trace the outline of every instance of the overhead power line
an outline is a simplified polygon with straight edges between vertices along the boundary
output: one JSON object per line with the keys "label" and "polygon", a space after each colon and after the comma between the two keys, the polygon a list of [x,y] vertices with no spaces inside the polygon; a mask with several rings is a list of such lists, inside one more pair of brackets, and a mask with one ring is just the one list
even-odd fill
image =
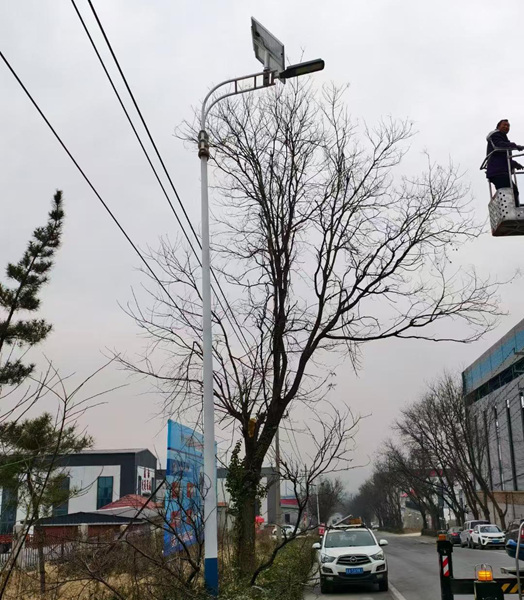
{"label": "overhead power line", "polygon": [[[156,155],[169,182],[171,188],[183,213],[191,231],[200,249],[201,249],[201,241],[194,228],[153,137],[129,84],[95,8],[92,2],[88,0],[88,3],[124,84]],[[75,0],[71,0],[72,4],[88,38],[118,100],[147,160],[184,235],[200,266],[201,266],[201,259],[180,219],[152,161],[130,116],[99,51],[77,6]],[[211,272],[223,299],[215,292],[216,297],[230,324],[246,354],[248,353],[249,344],[242,328],[214,271]]]}
{"label": "overhead power line", "polygon": [[85,172],[81,167],[65,143],[60,136],[20,78],[10,63],[0,49],[0,56],[22,89],[66,153],[112,219],[152,276],[164,291],[168,297],[179,310],[177,303],[163,284],[119,221],[97,190]]}

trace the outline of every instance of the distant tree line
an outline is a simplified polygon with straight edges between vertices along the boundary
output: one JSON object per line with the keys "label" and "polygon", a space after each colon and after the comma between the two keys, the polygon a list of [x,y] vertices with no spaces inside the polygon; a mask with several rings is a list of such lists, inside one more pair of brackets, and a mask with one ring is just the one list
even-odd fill
{"label": "distant tree line", "polygon": [[[487,451],[493,423],[489,422],[480,422],[468,412],[464,399],[461,380],[445,374],[428,388],[424,396],[403,411],[394,426],[398,436],[397,441],[389,440],[375,462],[373,474],[361,487],[352,500],[355,512],[360,512],[377,519],[383,528],[402,529],[402,497],[421,513],[423,527],[436,529],[442,526],[442,506],[449,508],[457,524],[462,524],[469,512],[476,518],[490,519],[495,516],[505,528],[506,509],[492,489]],[[492,516],[491,509],[497,514]]]}

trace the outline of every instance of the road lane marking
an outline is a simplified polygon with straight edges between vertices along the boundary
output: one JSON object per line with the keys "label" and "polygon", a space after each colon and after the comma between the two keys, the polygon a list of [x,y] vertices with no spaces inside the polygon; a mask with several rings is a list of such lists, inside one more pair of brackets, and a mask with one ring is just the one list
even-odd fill
{"label": "road lane marking", "polygon": [[389,590],[394,598],[396,600],[407,600],[403,594],[394,586],[390,583],[389,584]]}

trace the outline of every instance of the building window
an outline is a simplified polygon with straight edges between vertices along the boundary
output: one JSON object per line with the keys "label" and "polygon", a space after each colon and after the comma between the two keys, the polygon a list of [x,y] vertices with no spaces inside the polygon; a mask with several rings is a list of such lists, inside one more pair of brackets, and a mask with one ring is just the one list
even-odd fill
{"label": "building window", "polygon": [[68,507],[70,487],[70,477],[65,477],[60,483],[60,491],[65,493],[66,497],[65,501],[59,505],[53,506],[52,512],[52,516],[55,517],[66,515],[68,514]]}
{"label": "building window", "polygon": [[504,479],[502,461],[502,453],[500,441],[500,429],[497,411],[496,407],[493,407],[493,412],[495,425],[496,439],[497,451],[499,471],[500,484],[500,488],[503,492],[505,488]]}
{"label": "building window", "polygon": [[10,534],[13,532],[13,528],[16,522],[16,516],[17,502],[15,494],[7,488],[0,488],[0,535],[5,534]]}
{"label": "building window", "polygon": [[113,476],[102,476],[98,477],[97,486],[97,509],[101,508],[112,502],[113,490]]}
{"label": "building window", "polygon": [[509,443],[512,474],[513,487],[516,492],[518,490],[518,486],[516,468],[516,462],[515,455],[513,434],[511,418],[510,403],[509,397],[506,397],[506,411]]}
{"label": "building window", "polygon": [[493,476],[491,459],[490,446],[489,432],[488,427],[488,418],[487,411],[484,411],[484,428],[485,436],[486,452],[488,471],[489,478],[490,490],[494,490],[493,481]]}

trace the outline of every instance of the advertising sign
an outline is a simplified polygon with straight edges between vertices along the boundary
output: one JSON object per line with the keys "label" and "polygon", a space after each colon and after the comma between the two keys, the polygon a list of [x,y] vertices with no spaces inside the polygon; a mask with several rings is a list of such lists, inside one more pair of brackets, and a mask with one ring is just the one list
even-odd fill
{"label": "advertising sign", "polygon": [[153,488],[153,483],[155,475],[155,470],[145,467],[137,467],[137,494],[144,496],[148,496],[152,494]]}
{"label": "advertising sign", "polygon": [[165,528],[164,539],[164,555],[182,550],[184,546],[190,546],[203,538],[203,522],[202,518],[203,504],[203,436],[192,429],[173,421],[168,420],[168,436],[166,482],[165,511],[169,526]]}

